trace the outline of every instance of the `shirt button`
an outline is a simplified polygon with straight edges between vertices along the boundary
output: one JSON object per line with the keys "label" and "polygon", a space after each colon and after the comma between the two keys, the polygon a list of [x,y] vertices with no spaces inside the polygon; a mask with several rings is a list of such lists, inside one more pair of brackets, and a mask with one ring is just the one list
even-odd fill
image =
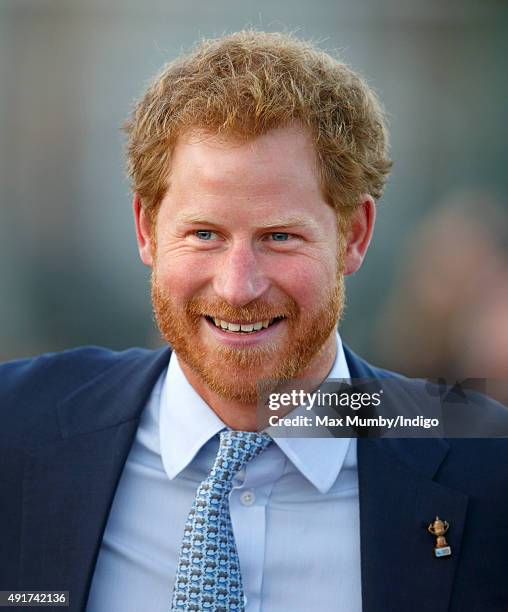
{"label": "shirt button", "polygon": [[253,491],[252,490],[248,490],[244,492],[243,492],[240,498],[241,503],[245,506],[251,506],[255,501],[255,495]]}

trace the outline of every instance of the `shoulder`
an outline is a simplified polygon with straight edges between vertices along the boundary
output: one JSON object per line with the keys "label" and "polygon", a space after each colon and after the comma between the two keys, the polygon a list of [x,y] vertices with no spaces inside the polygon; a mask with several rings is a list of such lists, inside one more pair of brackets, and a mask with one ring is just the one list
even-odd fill
{"label": "shoulder", "polygon": [[[353,378],[369,381],[376,380],[383,387],[394,390],[402,389],[405,393],[402,397],[407,401],[408,397],[423,410],[426,404],[434,406],[438,404],[444,420],[444,431],[452,436],[473,438],[478,437],[508,437],[508,408],[488,395],[488,388],[477,390],[482,379],[467,379],[460,381],[433,380],[407,377],[402,374],[371,365],[349,349],[345,349]],[[399,393],[394,394],[399,397]]]}
{"label": "shoulder", "polygon": [[[488,396],[488,388],[484,394],[475,390],[475,384],[482,381],[467,380],[448,383],[430,380],[409,378],[399,373],[373,366],[345,347],[346,357],[353,376],[361,380],[374,380],[384,389],[390,391],[397,401],[396,410],[405,416],[425,415],[427,408],[440,418],[444,443],[448,449],[446,459],[442,466],[442,476],[453,480],[452,475],[459,475],[459,481],[474,480],[485,485],[494,482],[498,484],[504,483],[500,490],[505,494],[508,477],[508,463],[506,459],[508,452],[508,407]],[[418,464],[424,462],[433,439],[423,437],[419,438],[407,438],[402,445]]]}
{"label": "shoulder", "polygon": [[68,350],[57,353],[49,353],[30,358],[12,361],[0,364],[0,399],[5,400],[1,404],[10,399],[19,399],[20,395],[36,393],[44,390],[44,394],[51,393],[52,389],[65,393],[66,389],[70,390],[78,384],[84,384],[89,380],[122,362],[126,363],[149,354],[149,350],[135,348],[119,352],[96,346],[88,346]]}
{"label": "shoulder", "polygon": [[108,372],[124,364],[127,368],[137,361],[142,362],[154,352],[136,348],[118,352],[95,346],[88,346],[56,353],[48,353],[32,358],[18,360],[0,364],[0,422],[3,433],[3,445],[18,442],[33,430],[39,433],[50,432],[55,428],[55,407],[75,390],[85,385],[99,376],[107,376]]}

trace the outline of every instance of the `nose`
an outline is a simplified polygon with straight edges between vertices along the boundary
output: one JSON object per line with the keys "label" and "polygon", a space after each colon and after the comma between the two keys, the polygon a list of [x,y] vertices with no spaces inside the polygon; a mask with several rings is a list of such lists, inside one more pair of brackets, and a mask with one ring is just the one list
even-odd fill
{"label": "nose", "polygon": [[255,253],[253,246],[246,240],[232,245],[224,254],[214,276],[213,288],[217,296],[223,299],[233,306],[242,307],[264,294],[269,285],[269,281],[259,261],[259,255]]}

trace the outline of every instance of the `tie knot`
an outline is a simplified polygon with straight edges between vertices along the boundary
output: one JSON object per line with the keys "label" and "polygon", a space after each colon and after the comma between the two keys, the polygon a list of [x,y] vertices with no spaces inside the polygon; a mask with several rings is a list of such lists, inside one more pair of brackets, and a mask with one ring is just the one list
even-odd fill
{"label": "tie knot", "polygon": [[272,441],[268,435],[263,433],[227,430],[220,432],[220,444],[217,456],[213,467],[210,476],[213,480],[225,482],[231,482],[236,473],[255,457],[261,453]]}

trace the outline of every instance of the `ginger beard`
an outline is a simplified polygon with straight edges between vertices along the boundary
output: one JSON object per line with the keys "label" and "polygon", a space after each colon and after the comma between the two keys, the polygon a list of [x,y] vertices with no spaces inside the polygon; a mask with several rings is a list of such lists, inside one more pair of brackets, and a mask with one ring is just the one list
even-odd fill
{"label": "ginger beard", "polygon": [[[345,301],[343,245],[340,245],[336,283],[321,295],[321,300],[311,312],[302,312],[295,300],[288,295],[281,303],[275,304],[255,300],[243,307],[234,307],[222,300],[212,301],[198,297],[190,299],[183,304],[178,304],[160,282],[157,273],[157,261],[154,257],[151,285],[152,304],[159,330],[181,360],[187,364],[213,392],[226,399],[248,404],[254,404],[258,398],[258,392],[263,381],[287,381],[301,374],[316,355],[337,325],[342,315]],[[227,320],[238,320],[253,322],[283,316],[286,339],[272,342],[267,341],[260,346],[240,347],[210,345],[203,341],[201,326],[205,325],[204,316]]]}

